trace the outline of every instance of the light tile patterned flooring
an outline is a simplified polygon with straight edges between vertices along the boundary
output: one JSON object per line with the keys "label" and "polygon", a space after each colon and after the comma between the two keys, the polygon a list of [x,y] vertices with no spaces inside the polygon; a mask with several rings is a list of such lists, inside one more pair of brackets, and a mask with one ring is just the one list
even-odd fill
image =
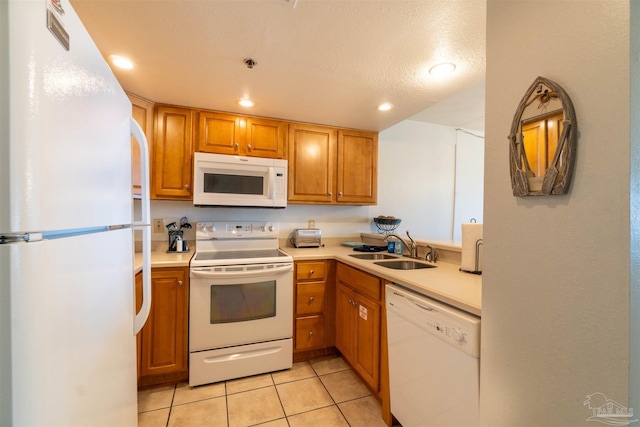
{"label": "light tile patterned flooring", "polygon": [[340,357],[330,357],[294,364],[292,369],[190,388],[186,382],[173,386],[162,386],[138,392],[139,427],[165,427],[192,426],[231,427],[250,426],[273,427],[343,427],[384,427],[379,403]]}

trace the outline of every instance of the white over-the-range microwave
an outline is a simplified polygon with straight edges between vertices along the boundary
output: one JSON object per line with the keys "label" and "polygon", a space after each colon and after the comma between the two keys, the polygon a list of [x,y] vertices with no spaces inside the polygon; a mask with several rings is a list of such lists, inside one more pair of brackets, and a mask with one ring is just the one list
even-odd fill
{"label": "white over-the-range microwave", "polygon": [[287,206],[287,182],[288,164],[287,160],[214,154],[197,152],[194,155],[194,187],[193,202],[195,206],[231,206],[254,207],[283,208]]}

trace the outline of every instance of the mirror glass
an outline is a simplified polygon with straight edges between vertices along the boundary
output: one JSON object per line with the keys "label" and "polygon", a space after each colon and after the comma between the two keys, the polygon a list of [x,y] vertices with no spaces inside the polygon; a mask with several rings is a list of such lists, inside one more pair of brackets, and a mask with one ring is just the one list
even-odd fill
{"label": "mirror glass", "polygon": [[570,100],[564,91],[557,84],[539,76],[524,96],[515,114],[510,136],[511,176],[514,196],[561,194],[566,194],[570,180],[577,136],[575,114]]}

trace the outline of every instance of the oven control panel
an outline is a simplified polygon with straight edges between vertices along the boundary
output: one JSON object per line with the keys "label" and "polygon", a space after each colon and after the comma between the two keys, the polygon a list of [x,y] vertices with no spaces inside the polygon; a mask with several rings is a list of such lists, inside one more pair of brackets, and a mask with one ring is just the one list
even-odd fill
{"label": "oven control panel", "polygon": [[215,222],[198,222],[196,226],[196,240],[227,239],[254,238],[259,238],[278,237],[279,233],[279,227],[277,223],[269,222]]}

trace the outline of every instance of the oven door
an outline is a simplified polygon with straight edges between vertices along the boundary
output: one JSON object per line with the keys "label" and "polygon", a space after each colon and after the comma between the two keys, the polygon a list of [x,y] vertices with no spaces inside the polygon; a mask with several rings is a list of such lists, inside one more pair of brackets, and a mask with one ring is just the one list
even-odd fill
{"label": "oven door", "polygon": [[293,335],[293,262],[284,263],[262,264],[191,268],[190,279],[190,307],[189,346],[191,352],[289,338]]}

